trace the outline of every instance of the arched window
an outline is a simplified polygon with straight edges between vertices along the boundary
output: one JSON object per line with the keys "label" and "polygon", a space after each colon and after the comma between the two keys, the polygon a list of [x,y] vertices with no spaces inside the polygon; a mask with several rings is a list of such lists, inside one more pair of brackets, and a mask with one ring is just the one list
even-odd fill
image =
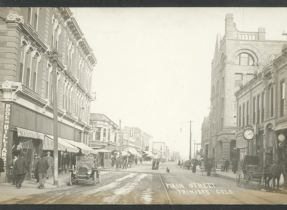
{"label": "arched window", "polygon": [[252,56],[250,54],[246,53],[243,53],[239,54],[236,58],[236,64],[239,65],[246,65],[253,66],[254,64],[254,60]]}

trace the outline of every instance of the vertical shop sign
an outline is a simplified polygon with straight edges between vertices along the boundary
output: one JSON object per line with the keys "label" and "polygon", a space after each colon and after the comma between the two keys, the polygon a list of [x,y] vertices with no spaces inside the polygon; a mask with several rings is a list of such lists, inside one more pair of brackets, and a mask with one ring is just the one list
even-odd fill
{"label": "vertical shop sign", "polygon": [[4,115],[3,131],[2,146],[1,157],[3,160],[4,164],[4,168],[6,168],[7,150],[8,138],[9,130],[10,118],[11,104],[5,104]]}

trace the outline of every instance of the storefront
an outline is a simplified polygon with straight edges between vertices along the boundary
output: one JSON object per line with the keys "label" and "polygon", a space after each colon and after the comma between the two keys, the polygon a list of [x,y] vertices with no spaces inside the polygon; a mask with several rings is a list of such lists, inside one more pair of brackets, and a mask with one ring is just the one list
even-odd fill
{"label": "storefront", "polygon": [[100,154],[98,155],[99,159],[99,163],[101,167],[106,168],[110,168],[111,166],[111,152],[110,150],[102,149],[98,149],[100,150],[95,150]]}
{"label": "storefront", "polygon": [[[47,148],[43,141],[47,142],[49,140],[45,140],[45,136],[50,137],[53,133],[53,119],[45,115],[27,108],[12,102],[10,103],[4,103],[4,121],[2,130],[3,136],[1,144],[1,157],[4,162],[5,172],[1,174],[0,183],[11,182],[12,178],[11,169],[12,160],[14,155],[18,156],[20,152],[25,153],[25,157],[28,163],[29,169],[25,179],[31,179],[31,173],[35,154],[39,155],[44,151],[49,151],[53,152],[53,148],[51,145]],[[77,137],[77,141],[81,141],[81,136],[85,132],[78,133],[79,130],[62,122],[59,122],[59,137],[62,137],[73,140]],[[62,150],[59,149],[59,163],[60,169],[67,168],[62,166],[67,164],[67,162],[71,163],[71,153],[74,154],[74,153]]]}

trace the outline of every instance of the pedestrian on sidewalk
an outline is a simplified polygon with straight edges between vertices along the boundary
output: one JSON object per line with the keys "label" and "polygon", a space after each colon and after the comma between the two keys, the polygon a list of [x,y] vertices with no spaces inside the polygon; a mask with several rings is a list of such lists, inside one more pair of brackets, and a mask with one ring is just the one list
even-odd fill
{"label": "pedestrian on sidewalk", "polygon": [[221,172],[224,172],[225,170],[225,164],[226,160],[223,158],[222,157],[220,164],[221,162]]}
{"label": "pedestrian on sidewalk", "polygon": [[53,175],[53,168],[54,162],[53,157],[49,156],[51,155],[51,153],[49,150],[47,153],[47,158],[46,156],[49,166],[49,167],[46,174],[47,175],[47,179],[48,179],[50,178],[48,177]]}
{"label": "pedestrian on sidewalk", "polygon": [[19,158],[15,161],[15,165],[13,169],[13,171],[16,177],[16,186],[19,190],[20,189],[25,178],[26,174],[28,170],[28,165],[24,157],[24,153],[20,153]]}
{"label": "pedestrian on sidewalk", "polygon": [[197,163],[196,159],[193,160],[192,171],[194,173],[196,173],[196,169]]}
{"label": "pedestrian on sidewalk", "polygon": [[225,164],[225,171],[228,172],[229,167],[230,163],[228,159],[226,159]]}
{"label": "pedestrian on sidewalk", "polygon": [[32,174],[33,172],[36,179],[36,183],[39,183],[39,177],[38,172],[36,168],[36,165],[39,159],[39,156],[36,154],[35,153],[35,157],[32,170]]}
{"label": "pedestrian on sidewalk", "polygon": [[46,176],[46,174],[49,168],[48,160],[47,160],[45,156],[46,156],[44,152],[43,154],[42,152],[41,157],[37,162],[36,165],[36,169],[34,169],[38,172],[39,180],[39,184],[38,189],[40,189],[44,188],[44,186],[46,179],[47,174]]}
{"label": "pedestrian on sidewalk", "polygon": [[16,155],[14,155],[13,158],[10,168],[11,171],[10,172],[12,176],[12,181],[13,181],[12,185],[16,185],[16,178],[17,180],[16,176],[14,172],[14,168],[16,160],[18,159]]}
{"label": "pedestrian on sidewalk", "polygon": [[236,174],[238,167],[238,161],[234,158],[232,161],[232,170],[234,173],[235,174]]}
{"label": "pedestrian on sidewalk", "polygon": [[4,167],[4,162],[2,158],[0,158],[0,176],[1,178],[1,173],[4,172],[5,172]]}

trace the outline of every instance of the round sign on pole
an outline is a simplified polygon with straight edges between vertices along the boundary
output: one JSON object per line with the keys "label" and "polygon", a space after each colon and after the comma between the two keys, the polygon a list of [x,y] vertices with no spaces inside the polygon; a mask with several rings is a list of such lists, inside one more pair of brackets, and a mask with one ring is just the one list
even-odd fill
{"label": "round sign on pole", "polygon": [[282,142],[283,141],[285,140],[285,136],[282,134],[281,133],[278,137],[278,140]]}

